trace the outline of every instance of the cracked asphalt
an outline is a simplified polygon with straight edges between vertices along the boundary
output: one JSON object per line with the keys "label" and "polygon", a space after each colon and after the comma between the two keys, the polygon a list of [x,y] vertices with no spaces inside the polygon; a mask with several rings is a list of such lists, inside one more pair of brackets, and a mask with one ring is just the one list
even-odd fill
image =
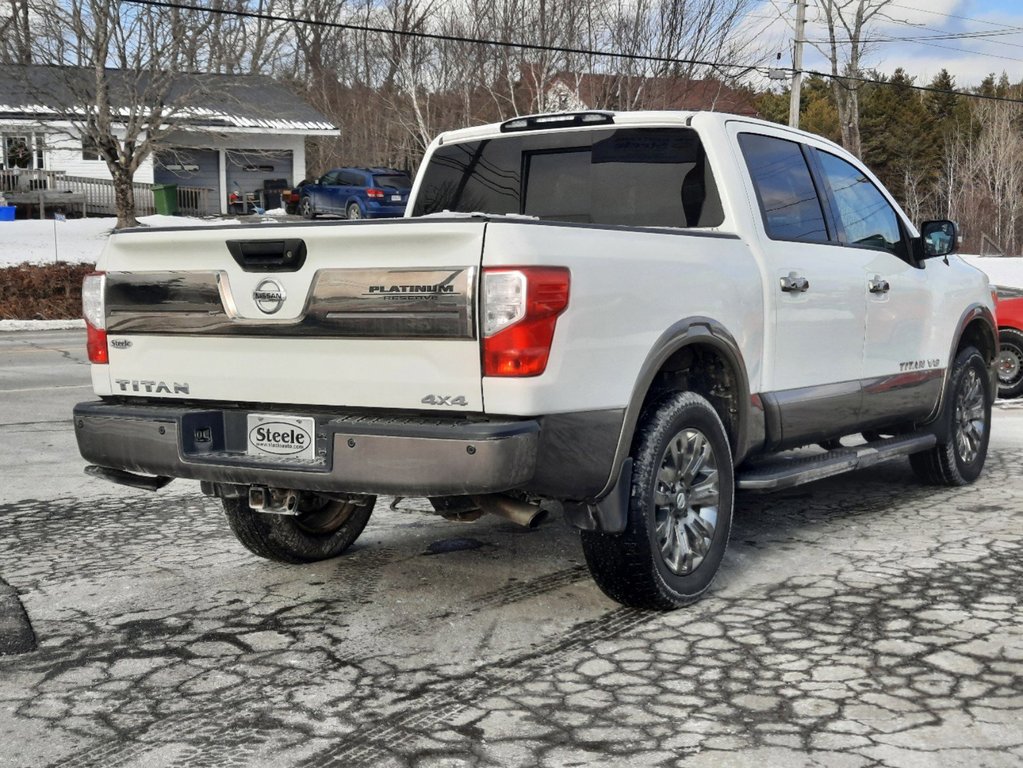
{"label": "cracked asphalt", "polygon": [[602,596],[587,575],[576,535],[557,517],[531,532],[493,518],[457,525],[421,513],[424,501],[381,499],[363,537],[337,561],[297,567],[260,561],[236,543],[217,504],[180,480],[156,495],[120,488],[83,476],[70,422],[71,405],[90,396],[82,333],[0,334],[0,579],[19,597],[34,632],[35,650],[0,657],[0,766],[466,766],[837,766],[1023,766],[1023,402],[997,405],[988,465],[978,484],[957,491],[920,486],[904,460],[774,495],[739,495],[729,552],[711,594],[690,609],[665,614],[625,610]]}

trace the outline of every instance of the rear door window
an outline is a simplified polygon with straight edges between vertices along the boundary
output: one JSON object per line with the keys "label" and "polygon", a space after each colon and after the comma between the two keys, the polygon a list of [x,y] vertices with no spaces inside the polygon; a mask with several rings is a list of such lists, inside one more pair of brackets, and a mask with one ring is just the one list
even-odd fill
{"label": "rear door window", "polygon": [[771,239],[816,242],[827,242],[829,238],[821,203],[800,144],[790,141],[760,134],[742,133],[739,137],[740,147],[750,174],[764,221],[766,233]]}

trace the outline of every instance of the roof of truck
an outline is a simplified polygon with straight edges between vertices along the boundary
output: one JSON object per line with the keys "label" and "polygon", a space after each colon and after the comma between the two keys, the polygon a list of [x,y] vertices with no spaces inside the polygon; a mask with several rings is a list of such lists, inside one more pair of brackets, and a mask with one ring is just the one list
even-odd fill
{"label": "roof of truck", "polygon": [[660,110],[632,111],[587,110],[574,112],[557,112],[520,116],[498,123],[493,123],[444,132],[436,140],[441,144],[495,137],[512,133],[526,133],[534,131],[591,129],[606,126],[690,126],[709,128],[723,127],[725,123],[735,121],[793,133],[795,138],[801,136],[812,136],[814,140],[842,149],[826,138],[784,125],[745,115],[714,111]]}

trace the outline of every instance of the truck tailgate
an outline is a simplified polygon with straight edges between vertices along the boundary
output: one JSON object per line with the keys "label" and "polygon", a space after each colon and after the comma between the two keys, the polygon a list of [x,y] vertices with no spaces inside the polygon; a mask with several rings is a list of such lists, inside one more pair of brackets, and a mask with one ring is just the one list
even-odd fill
{"label": "truck tailgate", "polygon": [[107,274],[105,288],[109,365],[92,366],[96,393],[197,400],[410,409],[438,408],[482,412],[480,356],[477,321],[477,285],[486,223],[478,220],[401,221],[210,227],[161,231],[129,231],[113,234],[97,268]]}

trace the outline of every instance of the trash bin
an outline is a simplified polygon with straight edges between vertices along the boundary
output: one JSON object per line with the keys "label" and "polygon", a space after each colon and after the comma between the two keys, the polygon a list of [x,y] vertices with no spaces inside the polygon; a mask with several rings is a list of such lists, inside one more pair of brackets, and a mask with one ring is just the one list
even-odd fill
{"label": "trash bin", "polygon": [[153,184],[152,190],[156,212],[163,215],[176,215],[178,212],[177,195],[177,185],[171,184]]}
{"label": "trash bin", "polygon": [[10,205],[2,205],[0,208],[0,221],[15,221],[15,214],[16,206]]}

